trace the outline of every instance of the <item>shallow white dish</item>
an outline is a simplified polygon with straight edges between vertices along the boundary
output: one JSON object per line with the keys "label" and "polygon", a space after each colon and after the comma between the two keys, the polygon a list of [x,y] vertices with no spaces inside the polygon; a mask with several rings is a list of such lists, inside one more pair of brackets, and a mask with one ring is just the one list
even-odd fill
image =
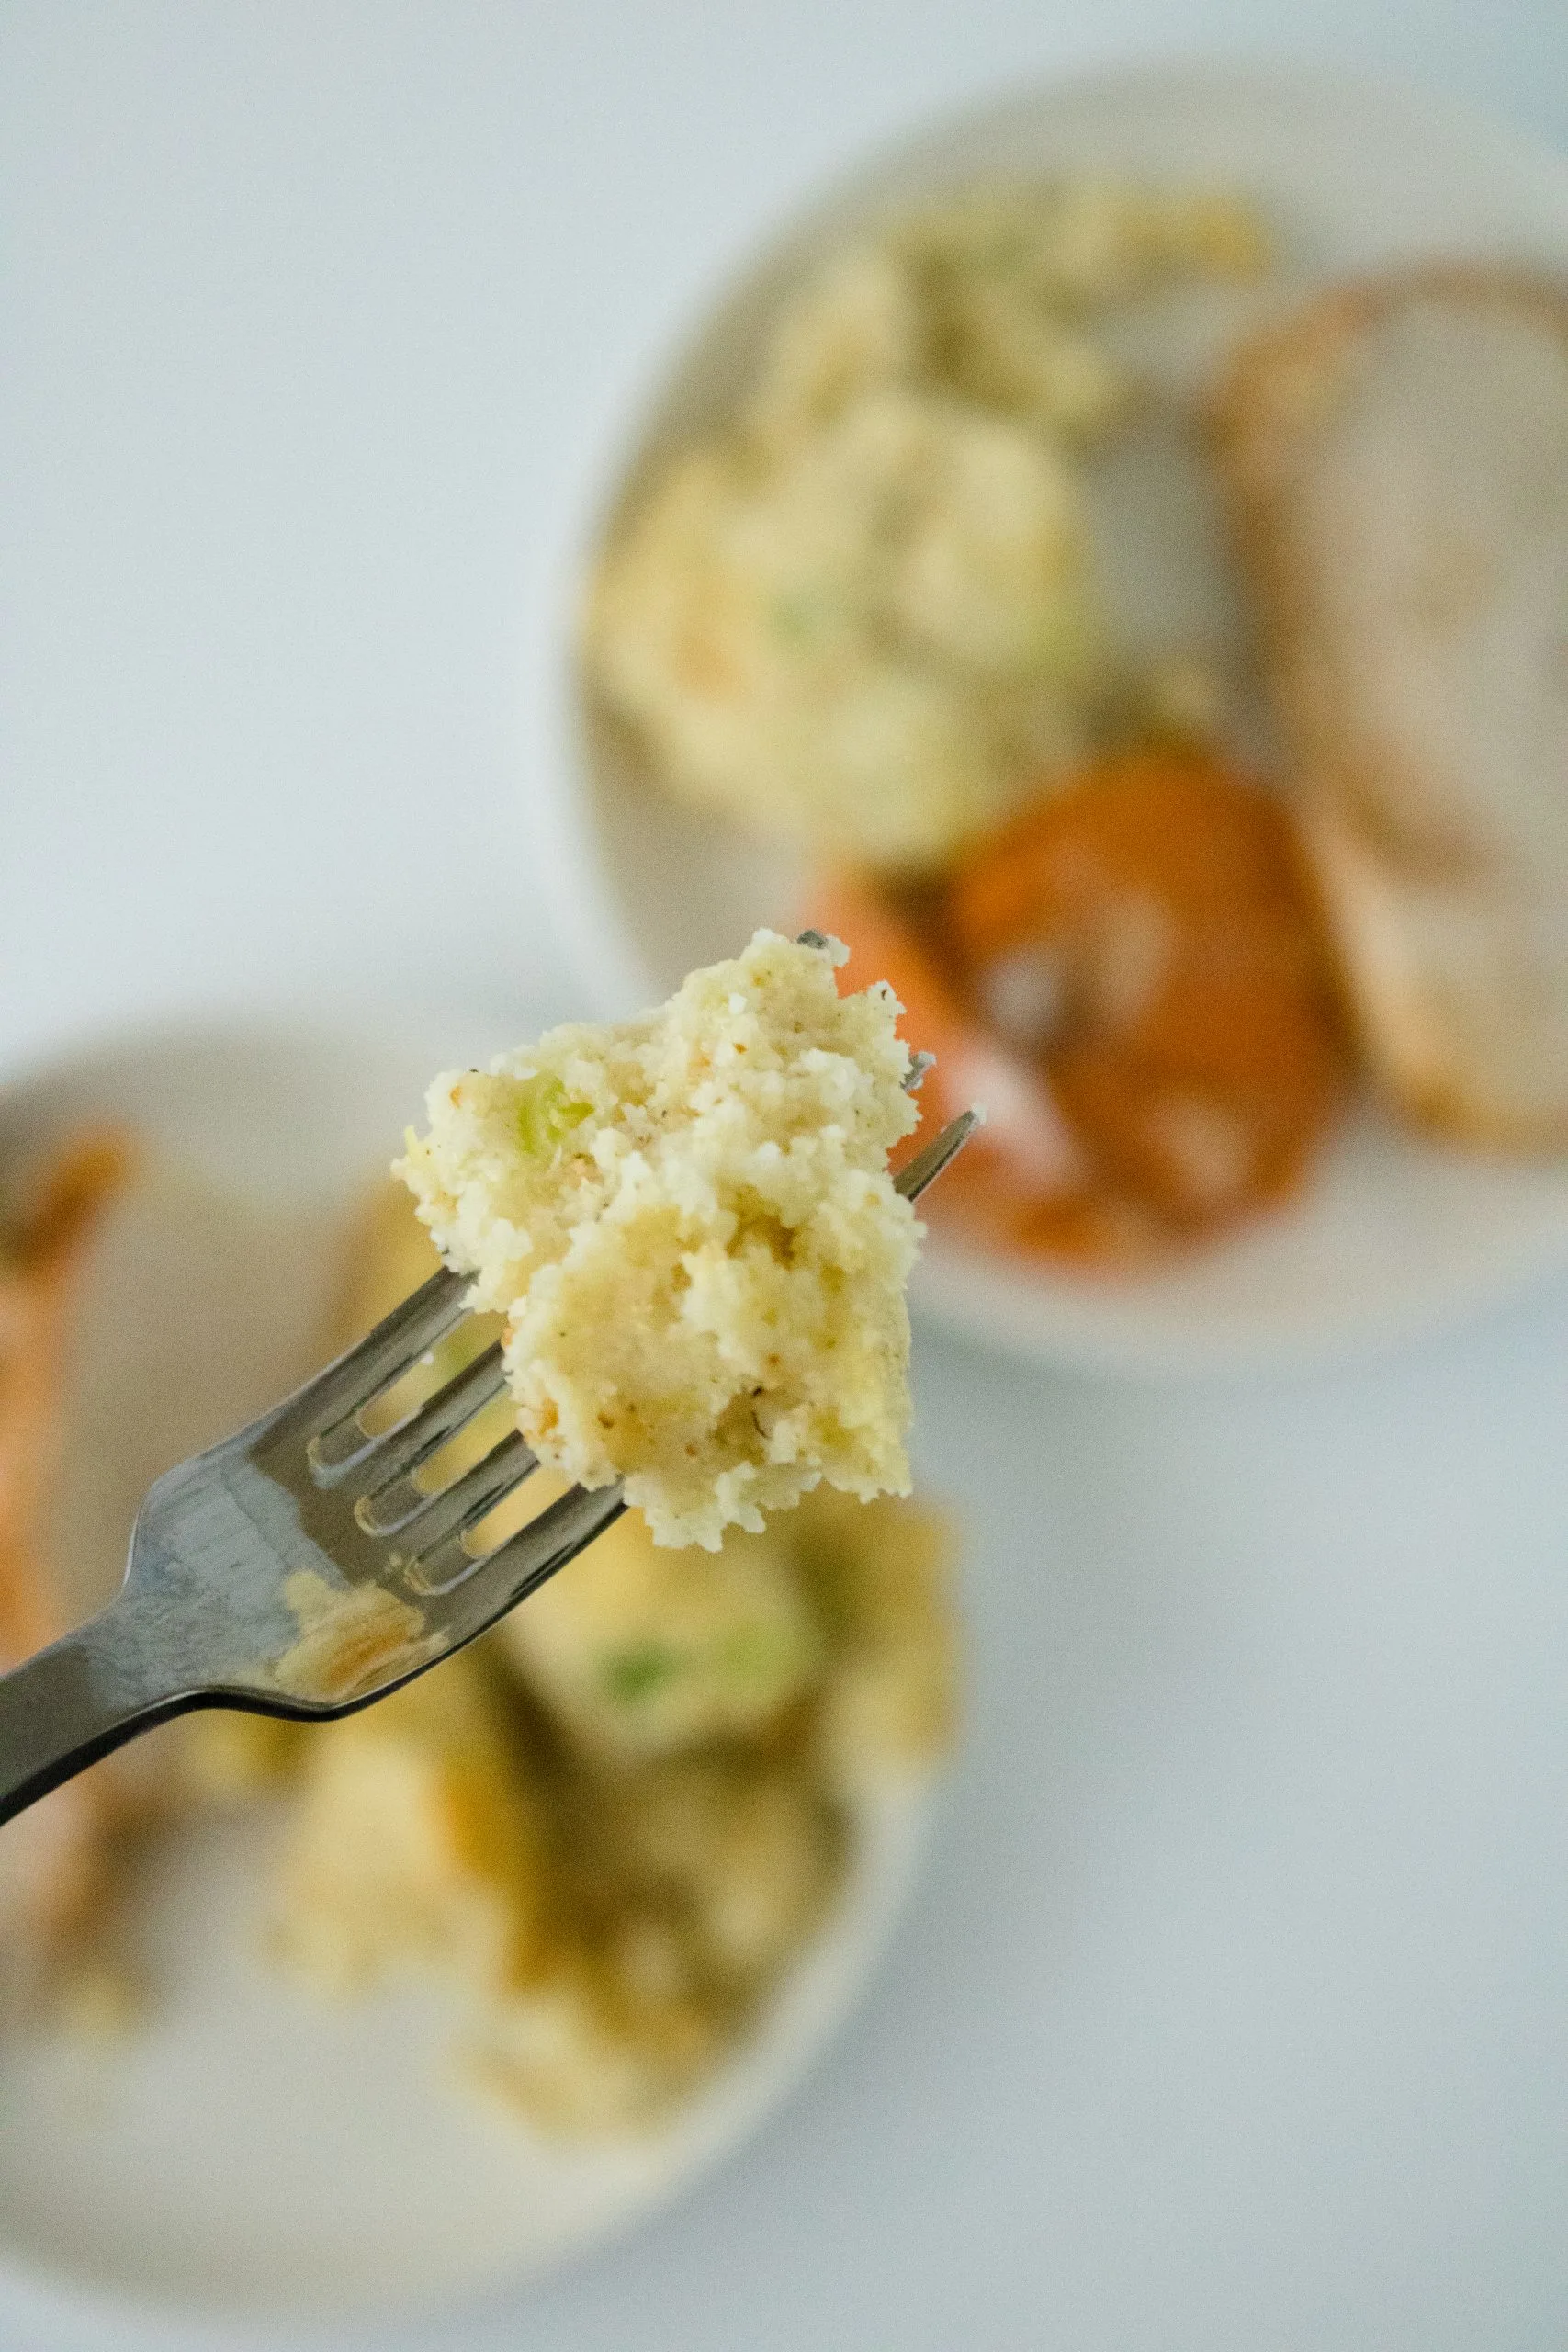
{"label": "shallow white dish", "polygon": [[[1014,97],[913,139],[829,193],[728,288],[666,369],[626,400],[624,440],[578,497],[560,555],[561,609],[572,610],[604,522],[649,453],[726,411],[776,301],[805,257],[868,211],[988,169],[1093,170],[1224,185],[1255,195],[1280,228],[1282,268],[1256,296],[1197,298],[1164,311],[1139,349],[1173,383],[1194,384],[1246,317],[1314,282],[1428,254],[1506,255],[1568,266],[1568,161],[1502,127],[1430,99],[1309,69],[1169,65],[1108,74]],[[916,1295],[954,1327],[1035,1359],[1162,1374],[1274,1368],[1391,1343],[1458,1319],[1568,1262],[1568,1168],[1494,1162],[1428,1145],[1369,1110],[1347,1125],[1290,1208],[1156,1276],[1109,1283],[987,1259],[933,1236]],[[682,809],[616,767],[585,721],[574,673],[558,650],[555,672],[527,682],[549,731],[536,760],[549,794],[564,910],[583,982],[605,1009],[623,1011],[667,991],[693,966],[733,951],[758,922],[789,925],[798,915],[801,876],[787,857]],[[1100,496],[1101,550],[1128,638],[1197,632],[1235,650],[1240,627],[1201,481],[1144,453],[1110,464]]]}
{"label": "shallow white dish", "polygon": [[[453,2017],[434,1996],[405,1991],[339,2006],[319,2003],[268,1968],[261,1951],[265,1824],[176,1828],[155,1858],[136,1899],[131,1945],[155,1998],[147,2021],[122,2041],[0,2041],[0,2266],[77,2300],[85,2335],[89,2309],[197,2310],[231,2321],[282,2317],[321,2324],[432,2307],[533,2276],[625,2229],[734,2148],[786,2094],[837,2030],[874,1967],[918,1867],[928,1800],[912,1786],[866,1811],[846,1895],[739,2060],[668,2128],[644,2140],[568,2153],[535,2141],[509,2117],[474,2102],[446,2074]],[[102,1272],[113,1296],[93,1311],[124,1333],[125,1346],[93,1351],[95,1426],[121,1433],[109,1459],[69,1482],[60,1541],[81,1574],[85,1606],[115,1581],[115,1527],[169,1445],[194,1446],[257,1408],[310,1355],[338,1268],[337,1221],[389,1158],[433,1070],[501,1041],[431,1035],[393,1018],[371,1036],[235,1030],[122,1043],[45,1069],[0,1093],[0,1153],[97,1118],[125,1118],[177,1172],[160,1205],[107,1234]],[[265,1363],[238,1366],[214,1316],[241,1313]]]}

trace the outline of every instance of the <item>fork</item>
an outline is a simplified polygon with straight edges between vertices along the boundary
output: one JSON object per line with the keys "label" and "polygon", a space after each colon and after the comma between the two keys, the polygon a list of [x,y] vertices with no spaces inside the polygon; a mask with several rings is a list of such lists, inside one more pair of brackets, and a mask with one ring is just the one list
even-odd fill
{"label": "fork", "polygon": [[[217,1706],[312,1722],[342,1716],[380,1699],[476,1638],[581,1552],[626,1509],[620,1487],[572,1488],[491,1550],[476,1555],[468,1539],[537,1464],[515,1429],[446,1487],[433,1493],[416,1475],[502,1390],[502,1344],[496,1342],[389,1428],[371,1433],[366,1412],[464,1320],[467,1277],[441,1270],[355,1346],[278,1407],[227,1441],[162,1476],[149,1491],[134,1525],[125,1581],[116,1600],[84,1625],[0,1678],[0,1824],[135,1736],[186,1711]],[[896,1188],[911,1202],[948,1166],[979,1120],[966,1111],[901,1170]]]}

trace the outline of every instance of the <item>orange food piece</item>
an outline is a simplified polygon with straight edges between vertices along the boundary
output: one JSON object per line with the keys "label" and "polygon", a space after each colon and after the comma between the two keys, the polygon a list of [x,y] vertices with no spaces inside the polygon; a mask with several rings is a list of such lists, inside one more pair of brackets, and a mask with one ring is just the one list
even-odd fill
{"label": "orange food piece", "polygon": [[1204,755],[1161,749],[1109,760],[1031,809],[971,854],[937,900],[918,908],[854,876],[829,878],[811,896],[810,921],[850,944],[856,985],[885,976],[906,1006],[905,1035],[938,1057],[924,1091],[926,1135],[973,1101],[986,1104],[989,1123],[933,1193],[930,1214],[997,1244],[1089,1264],[1134,1262],[1229,1222],[1291,1189],[1335,1112],[1348,1064],[1330,955],[1286,813],[1270,797]]}
{"label": "orange food piece", "polygon": [[1207,756],[1160,750],[1109,760],[997,835],[954,876],[937,916],[970,1002],[1043,1067],[1064,1114],[1098,1170],[1096,1189],[1172,1240],[1223,1224],[1291,1190],[1334,1113],[1348,1065],[1331,956],[1288,816],[1279,802]]}
{"label": "orange food piece", "polygon": [[1064,1199],[1080,1188],[1078,1154],[1042,1073],[976,1023],[935,961],[916,922],[869,878],[840,872],[819,880],[809,896],[807,917],[814,926],[842,940],[851,951],[847,985],[860,988],[877,978],[888,981],[906,1010],[901,1028],[911,1046],[937,1057],[920,1088],[921,1125],[891,1155],[894,1170],[913,1157],[936,1132],[973,1103],[985,1106],[987,1122],[952,1164],[920,1212],[940,1221],[1008,1230],[1018,1205]]}

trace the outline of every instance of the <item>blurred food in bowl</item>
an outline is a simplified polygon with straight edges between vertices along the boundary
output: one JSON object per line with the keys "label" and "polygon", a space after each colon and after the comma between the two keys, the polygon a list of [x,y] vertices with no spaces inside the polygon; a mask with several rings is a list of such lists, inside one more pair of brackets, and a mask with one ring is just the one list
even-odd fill
{"label": "blurred food in bowl", "polygon": [[[808,1496],[796,1512],[715,1553],[660,1551],[634,1514],[545,1590],[537,1625],[510,1624],[376,1708],[336,1725],[308,1726],[215,1713],[164,1728],[156,1807],[122,1804],[110,1763],[72,1785],[76,1812],[33,1848],[24,1835],[48,1806],[0,1832],[0,1860],[20,1882],[0,1919],[0,1962],[29,1955],[35,2013],[70,2022],[83,1970],[115,1983],[117,1890],[133,1880],[150,1839],[244,1807],[273,1821],[268,1949],[293,1974],[336,1995],[405,1975],[433,1977],[456,2007],[464,2076],[545,2134],[612,2134],[650,2127],[680,2108],[750,2038],[774,1993],[845,1898],[869,1804],[929,1775],[953,1736],[953,1635],[945,1524],[923,1505]],[[41,1615],[36,1530],[57,1507],[48,1470],[50,1367],[71,1334],[67,1280],[93,1285],[86,1174],[107,1188],[118,1161],[78,1153],[41,1171],[7,1255],[0,1460],[20,1464],[15,1546],[0,1552],[18,1656],[80,1611]],[[401,1185],[386,1183],[337,1243],[342,1307],[311,1352],[347,1344],[434,1268],[434,1250]],[[491,1317],[448,1340],[384,1408],[403,1410],[490,1340]],[[438,1487],[491,1444],[509,1419],[502,1400],[422,1474]],[[482,1532],[493,1541],[561,1489],[542,1472]],[[113,1432],[73,1430],[56,1414],[55,1441],[111,1444]]]}
{"label": "blurred food in bowl", "polygon": [[[1264,304],[1265,324],[1209,337],[1203,366],[1156,357],[1204,281],[1268,287],[1270,242],[1245,194],[1014,177],[974,182],[844,227],[772,300],[726,420],[656,439],[633,473],[591,577],[582,668],[591,709],[624,731],[619,773],[799,854],[790,912],[849,943],[854,977],[886,972],[907,1008],[909,1040],[937,1053],[932,1111],[980,1100],[991,1124],[930,1215],[934,1227],[992,1252],[1100,1275],[1157,1266],[1297,1193],[1354,1093],[1468,1141],[1555,1151],[1568,1136],[1568,858],[1560,786],[1568,727],[1555,647],[1568,563],[1568,307],[1541,274],[1443,264]],[[1184,596],[1166,510],[1174,480],[1223,529],[1188,531],[1184,559],[1255,609],[1267,674],[1253,676],[1239,621],[1183,641]],[[1133,593],[1142,545],[1165,585],[1166,625]]]}
{"label": "blurred food in bowl", "polygon": [[1112,433],[1136,399],[1135,382],[1095,334],[1099,316],[1160,284],[1207,274],[1254,276],[1267,255],[1259,221],[1232,198],[1076,180],[987,183],[891,219],[822,260],[782,307],[748,394],[727,428],[653,461],[612,533],[592,584],[584,648],[592,687],[646,741],[661,782],[686,799],[831,854],[897,871],[929,870],[1081,760],[1131,687],[1102,610],[1082,481],[1083,452]]}
{"label": "blurred food in bowl", "polygon": [[[731,1531],[719,1552],[661,1550],[634,1511],[481,1644],[356,1720],[301,1734],[281,1759],[264,1733],[264,1771],[286,1770],[298,1794],[278,1881],[281,1949],[317,1980],[344,1987],[411,1965],[435,1966],[468,1996],[469,2071],[542,2127],[578,2132],[646,2123],[705,2077],[738,2041],[834,1897],[852,1855],[854,1794],[869,1779],[928,1770],[950,1738],[952,1631],[945,1589],[946,1536],[927,1508],[889,1499],[866,1505],[818,1491],[755,1535]],[[389,1187],[369,1212],[342,1342],[379,1317],[438,1262],[405,1192]],[[479,1316],[443,1347],[391,1409],[404,1409],[491,1341],[500,1320]],[[439,1487],[480,1456],[512,1421],[501,1399],[426,1474]],[[496,1541],[565,1489],[543,1470],[487,1524],[480,1540]],[[215,1726],[229,1753],[219,1769],[232,1782],[232,1734]]]}

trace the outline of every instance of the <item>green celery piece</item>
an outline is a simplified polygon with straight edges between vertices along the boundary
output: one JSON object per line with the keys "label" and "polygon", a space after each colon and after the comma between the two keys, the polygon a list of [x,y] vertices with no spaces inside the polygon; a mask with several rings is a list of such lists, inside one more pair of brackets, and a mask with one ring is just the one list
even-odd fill
{"label": "green celery piece", "polygon": [[518,1139],[527,1155],[542,1159],[551,1158],[573,1130],[592,1114],[592,1104],[572,1098],[558,1077],[548,1073],[540,1073],[518,1083],[514,1119]]}
{"label": "green celery piece", "polygon": [[686,1660],[667,1644],[651,1640],[632,1645],[610,1654],[602,1663],[602,1679],[607,1695],[618,1704],[635,1705],[656,1693],[682,1671]]}

